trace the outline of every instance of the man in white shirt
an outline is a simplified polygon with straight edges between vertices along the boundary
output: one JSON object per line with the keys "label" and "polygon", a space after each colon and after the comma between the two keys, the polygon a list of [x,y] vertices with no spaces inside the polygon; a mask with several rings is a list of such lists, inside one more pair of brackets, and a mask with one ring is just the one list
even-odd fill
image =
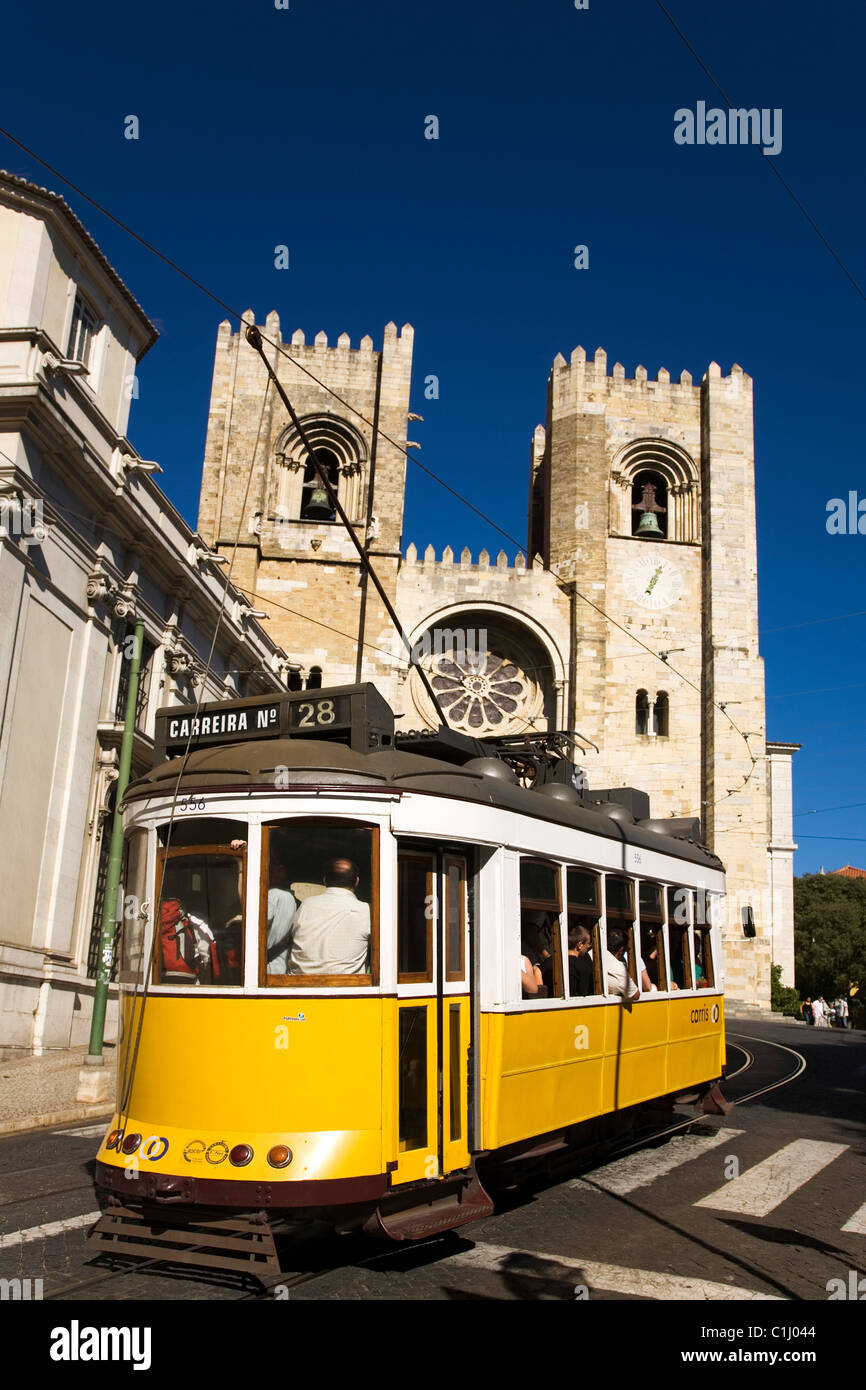
{"label": "man in white shirt", "polygon": [[630,975],[623,958],[627,947],[627,934],[622,928],[614,926],[607,930],[607,949],[605,957],[605,968],[607,979],[607,992],[621,997],[624,1004],[628,1005],[640,996],[640,991]]}
{"label": "man in white shirt", "polygon": [[285,865],[278,858],[270,862],[270,882],[267,904],[267,958],[269,975],[281,975],[289,973],[289,956],[292,928],[298,904],[288,885],[289,874]]}
{"label": "man in white shirt", "polygon": [[362,974],[367,970],[371,933],[369,905],[356,898],[355,891],[359,882],[358,867],[345,857],[328,861],[323,878],[325,892],[305,899],[295,913],[288,967],[292,973],[312,975],[343,974]]}

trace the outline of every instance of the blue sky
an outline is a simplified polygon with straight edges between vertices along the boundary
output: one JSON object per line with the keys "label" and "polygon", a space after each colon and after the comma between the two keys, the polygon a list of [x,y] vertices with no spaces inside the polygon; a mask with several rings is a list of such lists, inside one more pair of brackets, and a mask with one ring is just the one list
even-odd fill
{"label": "blue sky", "polygon": [[[750,147],[680,147],[672,140],[676,108],[725,104],[653,0],[594,0],[581,12],[568,0],[536,3],[291,0],[287,11],[266,0],[237,4],[70,7],[49,1],[4,18],[5,51],[23,56],[5,72],[1,124],[240,311],[279,309],[283,330],[380,337],[388,319],[416,326],[415,401],[422,460],[516,537],[525,535],[526,473],[530,431],[544,417],[545,381],[555,353],[603,345],[610,361],[702,375],[708,361],[739,362],[755,380],[761,645],[767,671],[768,737],[803,742],[795,761],[795,808],[798,839],[797,873],[866,861],[866,807],[824,812],[866,799],[866,750],[861,713],[866,682],[866,536],[827,534],[827,500],[866,490],[861,433],[864,302],[772,173],[776,165],[857,281],[864,285],[861,73],[866,17],[851,5],[732,1],[722,7],[671,0],[668,9],[735,105],[783,109],[783,142],[774,161]],[[162,461],[164,490],[194,525],[219,308],[1,137],[0,164],[63,192],[162,332],[143,364],[129,433],[143,456]],[[404,540],[498,551],[499,535],[415,469],[410,469]],[[440,400],[423,400],[424,376],[440,379]],[[138,115],[140,139],[124,140],[124,117]],[[290,247],[290,270],[273,267],[277,244]],[[589,246],[589,270],[573,268],[576,244]],[[439,116],[440,140],[423,139],[428,114]]]}

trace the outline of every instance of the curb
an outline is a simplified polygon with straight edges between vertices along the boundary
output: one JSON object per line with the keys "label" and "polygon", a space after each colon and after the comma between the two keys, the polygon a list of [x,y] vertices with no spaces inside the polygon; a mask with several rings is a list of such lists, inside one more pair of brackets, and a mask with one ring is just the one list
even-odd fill
{"label": "curb", "polygon": [[53,1112],[39,1117],[30,1117],[13,1121],[0,1121],[0,1136],[31,1130],[46,1128],[82,1120],[94,1120],[104,1117],[109,1120],[114,1114],[114,1108],[106,1110],[103,1103],[88,1105],[81,1104],[66,1111]]}

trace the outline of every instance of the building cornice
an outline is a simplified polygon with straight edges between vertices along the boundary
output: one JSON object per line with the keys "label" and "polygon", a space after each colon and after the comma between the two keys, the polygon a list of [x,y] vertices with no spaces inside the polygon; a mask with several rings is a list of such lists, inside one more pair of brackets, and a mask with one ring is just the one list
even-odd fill
{"label": "building cornice", "polygon": [[143,346],[135,357],[139,361],[158,339],[158,331],[85,227],[62,196],[8,171],[0,169],[0,197],[52,222],[60,231],[73,238],[92,258],[122,298],[134,317],[143,339]]}

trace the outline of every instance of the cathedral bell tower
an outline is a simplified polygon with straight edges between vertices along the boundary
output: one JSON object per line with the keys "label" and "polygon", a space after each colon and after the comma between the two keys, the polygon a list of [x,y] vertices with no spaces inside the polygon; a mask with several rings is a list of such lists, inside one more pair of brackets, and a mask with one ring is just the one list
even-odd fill
{"label": "cathedral bell tower", "polygon": [[[752,381],[736,363],[727,377],[712,362],[699,385],[684,371],[676,383],[663,368],[652,381],[641,365],[630,379],[619,362],[610,371],[602,348],[589,360],[579,347],[568,362],[557,356],[549,380],[546,428],[535,431],[530,468],[530,550],[550,566],[570,607],[571,640],[567,723],[598,745],[598,757],[586,759],[592,786],[638,786],[649,793],[654,817],[700,817],[704,842],[724,860],[728,873],[726,940],[728,987],[734,997],[769,1000],[773,910],[768,889],[769,822],[763,661],[759,655]],[[756,939],[744,939],[740,915],[749,906],[759,927]]]}
{"label": "cathedral bell tower", "polygon": [[[302,667],[302,679],[311,685],[337,685],[375,678],[384,658],[368,645],[390,623],[342,524],[332,511],[295,427],[270,383],[258,353],[225,321],[218,330],[198,525],[199,532],[213,550],[229,556],[239,542],[231,580],[246,592],[253,607],[270,613],[269,633]],[[332,348],[323,332],[309,345],[300,329],[283,346],[277,312],[270,312],[262,329],[265,351],[345,509],[367,550],[389,597],[394,603],[399,565],[405,479],[405,448],[413,345],[413,327],[387,324],[380,352],[367,335],[354,350],[343,333]],[[244,325],[254,322],[253,311],[246,311]]]}

